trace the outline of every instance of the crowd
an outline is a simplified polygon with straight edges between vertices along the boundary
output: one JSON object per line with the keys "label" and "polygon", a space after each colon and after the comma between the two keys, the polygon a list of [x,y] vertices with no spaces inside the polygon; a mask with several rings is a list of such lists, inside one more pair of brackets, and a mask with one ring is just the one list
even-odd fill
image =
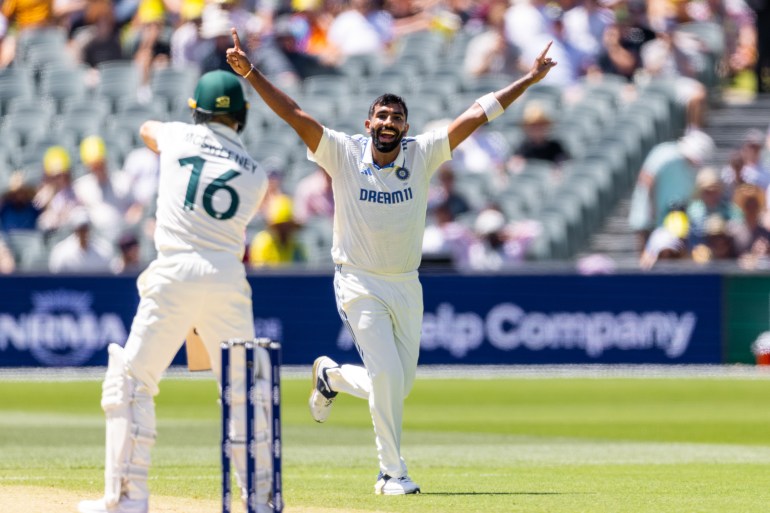
{"label": "crowd", "polygon": [[767,208],[766,196],[770,185],[770,136],[755,128],[745,132],[739,147],[735,148],[730,160],[720,168],[707,164],[712,158],[715,143],[703,132],[693,132],[682,137],[679,141],[659,144],[647,157],[633,195],[629,223],[638,232],[641,251],[640,264],[643,269],[650,269],[660,261],[689,261],[699,264],[735,261],[745,269],[770,269],[770,212]]}
{"label": "crowd", "polygon": [[[464,40],[452,65],[470,78],[519,75],[548,41],[553,41],[549,54],[559,64],[542,84],[553,89],[566,106],[580,96],[584,84],[607,77],[622,81],[629,91],[663,80],[674,84],[676,101],[682,105],[684,134],[680,140],[663,142],[651,152],[641,169],[630,222],[642,240],[642,265],[648,268],[661,258],[691,258],[698,262],[734,257],[749,265],[758,266],[770,247],[766,238],[764,198],[770,179],[764,134],[751,133],[730,163],[712,162],[713,146],[705,134],[711,92],[719,85],[750,74],[758,92],[770,90],[770,63],[765,2],[702,0],[250,0],[3,0],[0,12],[0,72],[25,65],[25,43],[41,32],[55,30],[66,33],[66,52],[86,73],[88,87],[98,87],[102,64],[120,60],[133,62],[141,78],[132,101],[153,102],[152,76],[160,69],[175,69],[198,74],[216,69],[231,70],[224,58],[232,27],[236,27],[253,63],[285,89],[298,88],[311,76],[348,74],[354,61],[371,69],[395,70],[400,64],[401,43],[413,33],[439,33],[447,43]],[[41,233],[50,272],[135,272],[152,252],[152,221],[158,169],[157,156],[139,146],[114,159],[105,134],[91,133],[77,141],[78,156],[66,145],[52,145],[42,157],[43,179],[31,182],[23,172],[0,176],[0,272],[13,272],[21,260],[13,232]],[[474,196],[462,186],[469,175],[487,174],[493,187],[503,187],[531,161],[548,164],[555,184],[581,148],[567,130],[558,130],[561,113],[551,104],[533,100],[523,103],[517,128],[496,124],[481,129],[456,149],[454,160],[437,174],[432,188],[424,250],[427,258],[447,258],[456,268],[494,270],[521,263],[543,229],[535,220],[516,216],[492,197]],[[259,220],[245,238],[245,263],[257,267],[309,261],[307,228],[321,220],[331,224],[333,200],[326,174],[320,169],[309,170],[296,180],[287,180],[289,173],[280,162],[271,165],[270,186]],[[680,28],[692,22],[713,22],[724,44],[717,64],[708,38]],[[178,91],[180,105],[191,91]],[[440,79],[425,87],[442,88]]]}

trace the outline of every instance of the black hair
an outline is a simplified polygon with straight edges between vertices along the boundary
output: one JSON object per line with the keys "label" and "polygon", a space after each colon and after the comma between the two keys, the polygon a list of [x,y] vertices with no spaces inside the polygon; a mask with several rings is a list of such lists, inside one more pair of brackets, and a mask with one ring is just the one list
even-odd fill
{"label": "black hair", "polygon": [[219,119],[224,118],[237,124],[236,132],[241,133],[244,129],[246,125],[247,113],[247,109],[244,108],[238,111],[224,114],[217,114],[202,112],[196,109],[193,110],[192,115],[194,124],[201,124],[216,121]]}
{"label": "black hair", "polygon": [[401,106],[404,112],[405,118],[408,119],[408,109],[405,102],[403,98],[397,95],[389,93],[387,93],[380,96],[374,100],[370,107],[368,115],[370,119],[374,114],[376,106],[383,106],[396,104]]}

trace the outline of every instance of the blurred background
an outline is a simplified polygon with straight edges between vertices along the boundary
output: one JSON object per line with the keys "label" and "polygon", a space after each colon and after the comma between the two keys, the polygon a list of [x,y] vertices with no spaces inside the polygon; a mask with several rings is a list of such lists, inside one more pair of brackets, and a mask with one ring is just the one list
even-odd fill
{"label": "blurred background", "polygon": [[[192,121],[187,101],[201,72],[229,68],[224,58],[234,25],[257,67],[329,128],[361,134],[371,101],[385,91],[402,95],[409,109],[410,135],[445,125],[482,95],[505,86],[525,72],[548,41],[558,66],[496,119],[463,143],[433,177],[423,251],[426,303],[424,363],[756,363],[765,357],[763,333],[770,328],[770,221],[765,193],[770,185],[770,4],[751,0],[479,0],[3,0],[0,19],[0,292],[0,352],[8,365],[103,364],[109,341],[123,343],[136,305],[135,276],[154,258],[153,233],[158,161],[137,136],[144,120]],[[270,186],[262,211],[244,234],[244,263],[250,268],[258,333],[297,343],[288,363],[311,364],[313,351],[301,349],[321,338],[337,348],[336,360],[356,353],[336,317],[330,283],[333,200],[325,173],[308,160],[300,139],[247,88],[252,106],[242,140],[269,172]]]}

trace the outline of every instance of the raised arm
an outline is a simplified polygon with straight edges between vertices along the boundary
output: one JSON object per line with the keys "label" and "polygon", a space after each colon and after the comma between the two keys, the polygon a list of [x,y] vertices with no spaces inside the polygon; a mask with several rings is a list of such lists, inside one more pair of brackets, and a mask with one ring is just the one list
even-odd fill
{"label": "raised arm", "polygon": [[522,94],[527,88],[543,79],[556,63],[546,55],[552,43],[550,42],[536,59],[530,70],[522,77],[504,88],[481,97],[451,123],[448,129],[450,148],[454,149],[482,125],[498,116]]}
{"label": "raised arm", "polygon": [[139,132],[141,138],[147,147],[155,153],[159,153],[157,138],[158,131],[162,125],[162,122],[151,120],[147,120],[141,126]]}
{"label": "raised arm", "polygon": [[246,54],[242,49],[236,29],[231,29],[234,47],[227,50],[226,54],[228,62],[234,71],[246,79],[263,100],[277,115],[291,126],[311,151],[316,152],[323,133],[323,127],[317,120],[302,110],[294,100],[274,85],[258,70],[254,68]]}

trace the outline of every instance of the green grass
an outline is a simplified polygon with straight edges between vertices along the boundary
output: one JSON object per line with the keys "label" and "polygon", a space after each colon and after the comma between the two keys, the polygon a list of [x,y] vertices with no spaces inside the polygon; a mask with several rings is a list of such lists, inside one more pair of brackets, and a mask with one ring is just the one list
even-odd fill
{"label": "green grass", "polygon": [[[423,486],[424,494],[416,497],[377,497],[371,492],[377,470],[372,428],[365,402],[340,396],[328,424],[316,425],[306,411],[308,380],[284,380],[284,482],[287,506],[402,512],[684,513],[766,512],[770,498],[770,381],[715,379],[541,379],[419,380],[407,403],[403,449],[412,477]],[[101,384],[97,381],[48,383],[34,382],[0,382],[0,485],[51,485],[91,496],[102,488],[103,418],[99,405]],[[215,500],[219,495],[218,437],[220,427],[215,385],[209,380],[164,380],[157,401],[159,439],[153,453],[152,493]]]}

